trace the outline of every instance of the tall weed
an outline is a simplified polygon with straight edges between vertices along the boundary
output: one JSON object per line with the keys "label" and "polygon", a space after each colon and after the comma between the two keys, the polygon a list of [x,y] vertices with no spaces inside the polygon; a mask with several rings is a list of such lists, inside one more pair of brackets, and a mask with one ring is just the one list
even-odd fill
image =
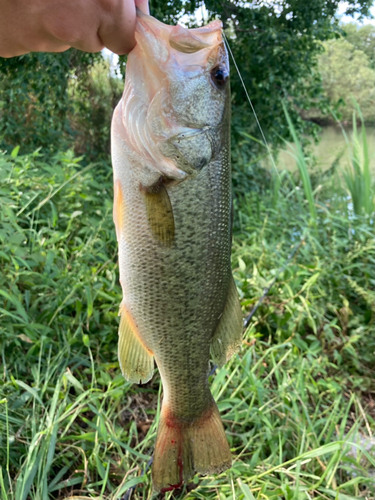
{"label": "tall weed", "polygon": [[[371,172],[371,165],[367,137],[365,125],[361,114],[360,115],[362,123],[360,134],[357,129],[357,117],[355,112],[353,112],[353,129],[351,141],[348,138],[344,129],[342,129],[349,151],[349,166],[343,169],[343,177],[353,206],[353,210],[356,215],[366,214],[370,217],[374,214],[375,206],[375,181]],[[360,112],[359,107],[357,112]]]}
{"label": "tall weed", "polygon": [[299,139],[295,128],[284,103],[283,102],[283,107],[291,135],[293,139],[295,148],[295,154],[291,153],[294,158],[295,158],[302,183],[305,195],[308,205],[311,218],[315,226],[317,218],[314,196],[311,184],[310,176],[308,170],[305,157],[301,143]]}

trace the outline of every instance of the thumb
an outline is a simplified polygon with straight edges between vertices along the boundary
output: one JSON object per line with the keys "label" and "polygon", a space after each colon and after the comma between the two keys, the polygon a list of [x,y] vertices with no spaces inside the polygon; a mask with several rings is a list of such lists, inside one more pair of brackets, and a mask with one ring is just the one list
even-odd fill
{"label": "thumb", "polygon": [[134,38],[136,19],[136,9],[135,0],[109,0],[110,9],[105,9],[108,11],[103,13],[102,22],[100,26],[98,34],[104,46],[119,55],[126,54],[131,51],[135,44],[135,36]]}
{"label": "thumb", "polygon": [[148,0],[135,0],[135,2],[136,8],[137,8],[143,12],[145,14],[149,15],[149,4]]}

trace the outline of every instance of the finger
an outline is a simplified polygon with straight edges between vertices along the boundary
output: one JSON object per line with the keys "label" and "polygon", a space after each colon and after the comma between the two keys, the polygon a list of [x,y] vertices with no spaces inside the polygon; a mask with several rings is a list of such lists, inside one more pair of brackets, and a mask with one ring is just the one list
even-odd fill
{"label": "finger", "polygon": [[134,0],[49,0],[48,2],[44,1],[43,22],[47,32],[60,42],[64,42],[75,48],[88,52],[97,52],[106,47],[119,54],[126,54],[136,45],[134,36],[136,17]]}
{"label": "finger", "polygon": [[135,44],[135,40],[134,36],[136,19],[136,8],[134,0],[107,0],[107,4],[111,4],[111,10],[106,12],[104,16],[98,32],[100,38],[105,47],[120,55],[129,53]]}
{"label": "finger", "polygon": [[149,4],[148,0],[135,0],[135,4],[137,8],[143,12],[145,14],[149,15]]}
{"label": "finger", "polygon": [[31,52],[61,52],[70,48],[71,44],[54,36],[44,22],[43,18],[44,10],[44,6],[43,2],[23,2],[22,0],[13,2],[3,2],[0,0],[1,7],[0,24],[0,57],[12,57],[17,56]]}
{"label": "finger", "polygon": [[42,29],[40,36],[43,40],[48,41],[50,48],[45,50],[52,51],[55,44],[67,45],[88,52],[97,52],[103,49],[104,45],[98,33],[103,14],[101,6],[97,0],[86,1],[84,0],[44,0],[40,2],[40,11],[39,16]]}
{"label": "finger", "polygon": [[[33,2],[26,0],[21,0],[15,3],[5,2],[5,6],[10,5],[9,14],[4,8],[0,17],[0,54],[7,57],[34,51],[63,51],[70,47],[74,47],[87,52],[98,52],[105,46],[119,54],[126,54],[134,47],[135,43],[134,35],[136,19],[136,11],[135,0],[40,0]],[[140,0],[140,9],[148,11],[146,0]],[[6,28],[11,24],[12,30]],[[13,19],[17,19],[17,23],[13,23]]]}

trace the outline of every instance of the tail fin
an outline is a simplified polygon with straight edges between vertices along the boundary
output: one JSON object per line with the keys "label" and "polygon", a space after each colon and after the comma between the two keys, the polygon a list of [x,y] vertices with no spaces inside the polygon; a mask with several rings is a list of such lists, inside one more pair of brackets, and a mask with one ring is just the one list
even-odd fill
{"label": "tail fin", "polygon": [[163,403],[155,449],[152,471],[153,485],[155,490],[165,492],[181,487],[183,483],[192,477],[195,472],[206,474],[219,473],[231,467],[231,454],[219,412],[214,400],[211,407],[198,419],[191,423],[187,423],[173,417],[167,406]]}

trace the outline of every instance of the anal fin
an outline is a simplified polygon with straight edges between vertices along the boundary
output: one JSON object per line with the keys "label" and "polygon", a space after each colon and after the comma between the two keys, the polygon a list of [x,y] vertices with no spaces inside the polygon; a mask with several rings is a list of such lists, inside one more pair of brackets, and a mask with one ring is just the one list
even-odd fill
{"label": "anal fin", "polygon": [[231,275],[227,299],[221,318],[211,341],[211,354],[214,361],[218,366],[222,366],[231,358],[234,353],[238,352],[242,344],[243,330],[243,318],[238,294],[233,277]]}
{"label": "anal fin", "polygon": [[145,383],[152,378],[154,367],[153,354],[145,345],[141,337],[136,324],[131,314],[127,309],[123,303],[120,308],[121,319],[119,329],[119,334],[118,355],[121,371],[126,380],[135,383]]}

